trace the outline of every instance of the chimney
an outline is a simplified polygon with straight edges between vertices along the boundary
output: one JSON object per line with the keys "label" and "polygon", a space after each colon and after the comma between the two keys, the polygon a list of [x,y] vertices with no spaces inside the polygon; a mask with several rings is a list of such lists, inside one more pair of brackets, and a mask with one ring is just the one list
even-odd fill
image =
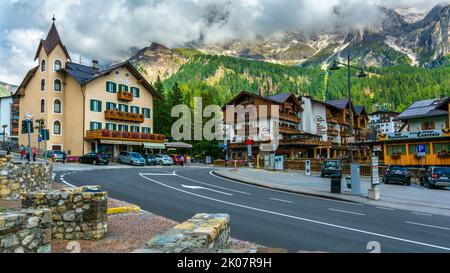
{"label": "chimney", "polygon": [[99,61],[94,59],[93,61],[92,59],[92,67],[95,69],[99,69]]}

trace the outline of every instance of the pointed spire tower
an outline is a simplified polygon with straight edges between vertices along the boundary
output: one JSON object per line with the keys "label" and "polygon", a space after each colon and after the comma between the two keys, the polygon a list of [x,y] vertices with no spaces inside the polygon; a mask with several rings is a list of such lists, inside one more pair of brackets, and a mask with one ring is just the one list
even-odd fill
{"label": "pointed spire tower", "polygon": [[48,34],[45,40],[41,40],[39,45],[35,56],[35,60],[38,59],[41,49],[44,48],[45,52],[48,56],[59,44],[66,55],[67,59],[71,59],[69,54],[66,48],[62,42],[58,32],[55,25],[55,15],[53,15],[52,21],[53,21],[52,25]]}

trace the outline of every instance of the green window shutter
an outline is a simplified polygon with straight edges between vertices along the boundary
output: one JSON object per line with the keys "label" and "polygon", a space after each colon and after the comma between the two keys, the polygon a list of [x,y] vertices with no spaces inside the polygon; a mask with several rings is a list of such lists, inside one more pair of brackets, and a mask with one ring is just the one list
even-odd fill
{"label": "green window shutter", "polygon": [[91,100],[90,103],[90,110],[93,111],[94,111],[94,100]]}
{"label": "green window shutter", "polygon": [[98,108],[99,112],[102,112],[102,102],[100,101],[96,102],[98,103]]}
{"label": "green window shutter", "polygon": [[107,81],[106,84],[106,91],[109,92],[110,88],[109,90],[110,82]]}
{"label": "green window shutter", "polygon": [[137,96],[135,97],[139,98],[140,96],[140,89],[138,88],[136,88]]}
{"label": "green window shutter", "polygon": [[117,84],[116,83],[112,83],[113,88],[113,92],[116,93],[117,93]]}

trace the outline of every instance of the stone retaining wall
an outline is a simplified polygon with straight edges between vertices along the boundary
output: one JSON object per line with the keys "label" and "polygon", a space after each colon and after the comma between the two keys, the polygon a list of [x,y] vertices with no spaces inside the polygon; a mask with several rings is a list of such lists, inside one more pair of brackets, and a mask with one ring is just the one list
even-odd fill
{"label": "stone retaining wall", "polygon": [[44,163],[32,163],[14,162],[4,157],[0,159],[0,201],[8,201],[19,200],[22,193],[34,191],[49,190],[51,189],[53,164]]}
{"label": "stone retaining wall", "polygon": [[175,253],[187,252],[191,249],[222,249],[227,247],[230,239],[230,218],[228,214],[211,214],[201,213],[194,216],[194,217],[166,232],[153,238],[147,243],[146,248],[141,252],[152,252]]}
{"label": "stone retaining wall", "polygon": [[27,209],[23,210],[9,210],[5,212],[0,212],[0,253],[47,253],[51,252],[50,239],[51,241],[51,221],[52,223],[51,212],[49,209],[40,209],[36,210],[32,209]]}
{"label": "stone retaining wall", "polygon": [[22,203],[24,208],[50,208],[52,212],[53,225],[52,226],[52,238],[70,240],[78,239],[87,240],[99,240],[103,238],[107,230],[107,203],[108,199],[107,192],[86,192],[84,188],[35,192],[23,194],[23,199]]}

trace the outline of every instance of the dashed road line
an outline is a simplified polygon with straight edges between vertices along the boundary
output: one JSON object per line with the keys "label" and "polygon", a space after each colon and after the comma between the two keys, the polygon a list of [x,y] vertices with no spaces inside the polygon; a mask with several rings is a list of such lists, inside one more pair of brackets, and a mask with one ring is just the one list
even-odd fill
{"label": "dashed road line", "polygon": [[417,212],[411,212],[412,214],[426,216],[432,216],[432,214]]}
{"label": "dashed road line", "polygon": [[365,216],[365,214],[354,212],[343,210],[342,210],[331,208],[328,209],[330,210],[344,213],[357,215],[364,216]]}
{"label": "dashed road line", "polygon": [[450,230],[450,228],[443,227],[431,225],[425,224],[414,222],[406,221],[405,223],[409,224],[422,226],[429,227],[433,228],[446,230]]}
{"label": "dashed road line", "polygon": [[396,209],[384,207],[376,207],[376,208],[390,211],[394,211]]}
{"label": "dashed road line", "polygon": [[276,198],[270,198],[271,200],[287,203],[292,203],[292,201],[285,200]]}

